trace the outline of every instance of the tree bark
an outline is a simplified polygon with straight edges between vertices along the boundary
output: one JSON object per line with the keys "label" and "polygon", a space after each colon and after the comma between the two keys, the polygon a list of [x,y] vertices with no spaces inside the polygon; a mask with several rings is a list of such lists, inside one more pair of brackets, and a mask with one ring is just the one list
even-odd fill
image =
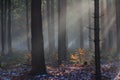
{"label": "tree bark", "polygon": [[66,4],[67,0],[58,0],[58,64],[61,65],[62,61],[66,61],[67,60],[66,49],[67,51],[66,44]]}
{"label": "tree bark", "polygon": [[44,47],[43,40],[43,35],[42,26],[42,22],[41,7],[41,0],[32,0],[32,2],[31,7],[32,5],[31,10],[31,25],[32,39],[32,54],[31,52],[32,56],[32,68],[31,73],[32,75],[39,74],[46,74],[46,69],[44,55],[44,49],[43,45]]}
{"label": "tree bark", "polygon": [[12,46],[11,41],[12,43],[11,38],[11,0],[8,0],[8,53],[11,53],[12,51],[11,47],[12,49]]}
{"label": "tree bark", "polygon": [[88,20],[89,25],[88,23],[89,27],[89,36],[88,34],[89,40],[89,50],[93,49],[92,41],[91,40],[92,36],[90,35],[92,35],[91,26],[92,28],[91,23],[91,16],[92,18],[91,13],[91,6],[90,2],[92,1],[88,0],[89,9],[88,14],[89,19],[88,17],[89,22]]}
{"label": "tree bark", "polygon": [[[111,10],[110,10],[112,5],[111,4],[111,0],[107,0],[107,25],[109,28],[108,24],[110,24],[109,22],[111,21]],[[111,46],[110,33],[111,29],[111,25],[110,26],[110,28],[108,33],[107,34],[106,38],[107,38],[105,42],[106,44],[106,52],[108,52],[109,53]]]}
{"label": "tree bark", "polygon": [[117,53],[120,53],[120,41],[119,43],[120,39],[120,0],[116,0],[116,23],[117,35]]}
{"label": "tree bark", "polygon": [[29,4],[28,0],[26,0],[26,26],[27,38],[27,42],[28,52],[30,52],[31,48],[30,50],[30,45],[29,41],[30,43],[29,31],[30,31],[29,28],[29,15],[28,17],[29,13],[28,15],[29,9],[28,2]]}
{"label": "tree bark", "polygon": [[3,17],[4,23],[3,30],[4,42],[4,55],[6,55],[8,53],[7,48],[7,0],[4,0],[4,19]]}
{"label": "tree bark", "polygon": [[4,16],[3,17],[4,13],[3,10],[4,12],[3,7],[4,9],[3,4],[4,6],[3,1],[4,0],[1,0],[1,4],[0,2],[1,8],[1,46],[2,50],[1,51],[1,55],[4,55],[4,35],[3,34],[4,30],[3,32],[4,20],[3,22]]}
{"label": "tree bark", "polygon": [[[80,17],[80,22],[79,22],[80,23],[80,48],[84,48],[84,35],[83,35],[84,32],[83,31],[84,30],[84,26],[83,26],[83,17],[82,16]],[[81,0],[81,4],[83,1]],[[81,8],[81,11],[82,11],[82,8]],[[84,7],[82,6],[82,7]]]}
{"label": "tree bark", "polygon": [[83,22],[81,18],[80,21],[80,48],[84,48],[84,41],[83,28],[83,24],[82,26]]}
{"label": "tree bark", "polygon": [[100,64],[100,49],[99,36],[99,0],[94,0],[94,37],[95,41],[94,39],[95,43],[95,58],[96,72],[96,80],[101,80],[101,72],[100,67],[101,69]]}
{"label": "tree bark", "polygon": [[[54,36],[55,33],[54,26],[55,28],[54,23],[54,0],[51,0],[51,32],[50,30],[51,34],[51,41],[50,39],[51,47],[51,52],[53,55],[55,48],[55,34]],[[50,48],[50,45],[49,46]]]}
{"label": "tree bark", "polygon": [[1,40],[2,50],[2,54],[0,55],[5,55],[6,54],[5,50],[6,52],[5,48],[6,50],[6,45],[5,47],[6,43],[6,19],[7,5],[7,1],[5,0],[1,0]]}
{"label": "tree bark", "polygon": [[49,46],[49,53],[51,56],[54,52],[55,45],[55,41],[54,36],[55,38],[54,33],[54,0],[47,0],[47,16],[48,28],[48,32]]}
{"label": "tree bark", "polygon": [[106,39],[105,34],[105,16],[106,16],[104,8],[105,9],[106,9],[104,3],[106,3],[102,0],[101,3],[101,15],[104,15],[102,16],[101,17],[101,24],[100,22],[101,26],[101,30],[102,38],[101,49],[101,51],[104,55],[106,48],[105,50],[106,47],[105,46],[106,42],[105,44],[106,40],[105,42]]}

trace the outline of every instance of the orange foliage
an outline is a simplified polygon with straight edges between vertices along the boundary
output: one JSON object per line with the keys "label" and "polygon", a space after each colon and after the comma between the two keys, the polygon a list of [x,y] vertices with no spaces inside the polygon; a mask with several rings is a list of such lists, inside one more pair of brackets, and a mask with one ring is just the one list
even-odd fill
{"label": "orange foliage", "polygon": [[77,52],[82,55],[86,53],[86,50],[79,48],[78,47]]}

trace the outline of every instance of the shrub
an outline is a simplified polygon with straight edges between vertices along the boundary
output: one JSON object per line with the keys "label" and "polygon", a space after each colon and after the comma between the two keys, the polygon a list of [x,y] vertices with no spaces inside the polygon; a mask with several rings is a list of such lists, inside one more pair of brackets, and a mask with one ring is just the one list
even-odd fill
{"label": "shrub", "polygon": [[31,62],[31,59],[30,54],[26,53],[11,53],[13,54],[9,54],[4,56],[0,56],[0,67],[4,67],[2,68],[7,67],[14,66],[18,64],[26,64]]}

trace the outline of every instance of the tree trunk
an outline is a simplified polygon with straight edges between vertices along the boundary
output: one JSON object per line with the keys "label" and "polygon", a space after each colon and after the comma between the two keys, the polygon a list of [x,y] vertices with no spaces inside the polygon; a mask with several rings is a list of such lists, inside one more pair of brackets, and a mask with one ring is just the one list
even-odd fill
{"label": "tree trunk", "polygon": [[95,43],[95,58],[96,72],[96,80],[101,80],[101,76],[100,63],[100,49],[99,36],[99,0],[93,0],[95,1],[94,4],[94,37],[95,41],[94,39]]}
{"label": "tree trunk", "polygon": [[55,45],[54,34],[54,0],[47,0],[47,17],[48,27],[48,31],[49,45],[49,53],[51,56],[54,52]]}
{"label": "tree trunk", "polygon": [[3,17],[4,13],[3,10],[4,12],[3,8],[4,10],[3,4],[4,6],[3,1],[4,0],[1,0],[0,4],[1,6],[1,46],[2,50],[1,51],[1,55],[4,55],[4,35],[3,34],[4,30],[3,32],[4,20],[3,22],[4,15]]}
{"label": "tree trunk", "polygon": [[11,0],[8,0],[8,27],[7,25],[8,29],[8,53],[11,53],[12,52],[11,45],[12,47],[11,42],[12,42],[11,39]]}
{"label": "tree trunk", "polygon": [[111,51],[112,49],[113,43],[112,45],[113,41],[112,38],[113,38],[112,34],[113,34],[112,30],[109,30],[108,36],[109,40],[109,53],[113,51]]}
{"label": "tree trunk", "polygon": [[66,61],[67,57],[66,52],[67,47],[66,49],[66,4],[67,0],[58,0],[58,64],[61,65],[62,61]]}
{"label": "tree trunk", "polygon": [[120,41],[119,43],[120,39],[120,0],[116,0],[116,23],[117,35],[117,53],[120,53]]}
{"label": "tree trunk", "polygon": [[7,48],[7,0],[5,0],[4,5],[4,19],[3,17],[4,23],[3,30],[4,42],[4,55],[6,55],[8,53]]}
{"label": "tree trunk", "polygon": [[29,30],[30,32],[29,27],[29,15],[28,17],[29,13],[28,15],[29,9],[28,2],[29,4],[28,0],[26,0],[26,28],[27,32],[26,30],[27,34],[27,42],[28,52],[30,52],[30,45],[29,41],[30,43],[29,39],[30,41],[29,34]]}
{"label": "tree trunk", "polygon": [[101,26],[101,30],[102,38],[101,48],[101,52],[104,54],[106,50],[106,40],[105,31],[106,19],[107,21],[105,11],[106,10],[105,3],[107,2],[102,0],[101,3],[101,15],[104,15],[102,16],[101,17],[101,24],[100,22]]}
{"label": "tree trunk", "polygon": [[84,48],[84,40],[83,29],[84,31],[83,26],[83,21],[81,17],[80,22],[80,48]]}
{"label": "tree trunk", "polygon": [[51,36],[51,41],[50,39],[51,46],[49,44],[49,47],[51,47],[51,53],[53,54],[55,49],[55,37],[54,33],[55,35],[54,24],[54,0],[51,0],[51,30],[50,28],[51,32],[50,30],[51,34],[50,32]]}
{"label": "tree trunk", "polygon": [[[111,20],[111,14],[110,16],[111,13],[110,8],[111,10],[111,3],[110,5],[111,1],[109,0],[107,0],[107,26],[108,28],[110,23],[109,23]],[[110,28],[108,33],[107,34],[106,39],[107,37],[105,44],[106,42],[106,52],[110,53],[109,52],[111,47],[110,43],[111,45],[110,34],[111,25],[110,24]],[[106,29],[107,29],[107,28],[106,27]]]}
{"label": "tree trunk", "polygon": [[32,75],[39,74],[46,74],[46,69],[44,55],[44,49],[43,45],[44,47],[43,40],[43,35],[42,26],[42,22],[41,7],[41,0],[32,0],[32,4],[31,7],[32,5],[31,10],[31,25],[32,39],[32,54],[31,52],[32,56],[32,68],[31,73]]}
{"label": "tree trunk", "polygon": [[88,14],[89,19],[88,17],[89,20],[88,22],[89,24],[88,23],[89,26],[89,36],[88,34],[89,38],[89,50],[93,49],[92,41],[91,40],[92,36],[90,35],[92,35],[91,26],[92,28],[91,23],[91,16],[92,18],[91,13],[91,6],[90,2],[92,1],[88,0],[89,9]]}
{"label": "tree trunk", "polygon": [[6,43],[6,19],[7,5],[7,1],[5,0],[1,0],[1,39],[2,51],[2,55],[5,55],[6,54],[5,50],[6,52],[5,48],[6,50],[6,45],[5,47]]}
{"label": "tree trunk", "polygon": [[[84,30],[84,26],[83,26],[83,17],[82,16],[80,17],[80,22],[79,22],[80,23],[80,48],[84,48],[84,36],[83,33],[85,33],[83,31]],[[81,3],[83,3],[83,0],[81,0]],[[81,11],[82,11],[82,8],[81,8]],[[83,7],[83,6],[82,7]]]}

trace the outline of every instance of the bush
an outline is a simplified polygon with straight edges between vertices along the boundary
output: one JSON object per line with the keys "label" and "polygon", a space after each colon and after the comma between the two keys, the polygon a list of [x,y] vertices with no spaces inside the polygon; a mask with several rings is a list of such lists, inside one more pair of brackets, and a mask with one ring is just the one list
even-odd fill
{"label": "bush", "polygon": [[77,49],[72,53],[70,55],[70,63],[78,63],[83,64],[84,62],[88,62],[88,64],[90,64],[94,62],[94,56],[93,58],[94,55],[92,51],[84,49],[79,48]]}
{"label": "bush", "polygon": [[[28,53],[11,53],[13,54],[9,54],[4,56],[0,56],[0,67],[4,67],[2,68],[7,67],[14,66],[18,64],[25,64],[31,62],[30,59],[32,58],[28,56]],[[29,53],[29,55],[30,55],[30,54]]]}

